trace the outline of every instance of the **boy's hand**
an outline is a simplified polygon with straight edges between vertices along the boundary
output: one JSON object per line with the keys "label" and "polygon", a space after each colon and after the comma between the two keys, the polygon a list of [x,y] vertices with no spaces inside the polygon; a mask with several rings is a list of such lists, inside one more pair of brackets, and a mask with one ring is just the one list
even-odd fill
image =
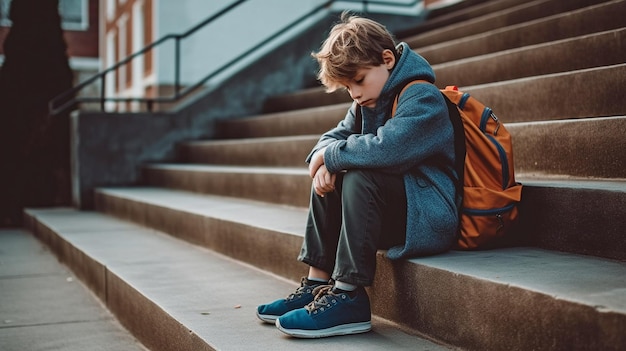
{"label": "boy's hand", "polygon": [[310,177],[314,178],[319,168],[323,165],[324,165],[324,156],[325,148],[322,148],[313,154],[312,158],[309,164],[309,169]]}
{"label": "boy's hand", "polygon": [[321,165],[318,169],[313,178],[313,184],[316,194],[322,197],[327,193],[332,191],[335,189],[335,185],[336,175],[330,173],[327,169],[325,165]]}

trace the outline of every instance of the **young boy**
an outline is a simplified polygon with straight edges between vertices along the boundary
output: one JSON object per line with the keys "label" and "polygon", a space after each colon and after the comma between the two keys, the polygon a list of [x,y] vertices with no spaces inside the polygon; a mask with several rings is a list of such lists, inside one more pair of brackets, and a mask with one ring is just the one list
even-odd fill
{"label": "young boy", "polygon": [[[439,253],[451,248],[457,237],[459,195],[455,191],[454,150],[453,130],[444,98],[434,83],[435,75],[428,62],[410,49],[406,43],[396,45],[391,34],[380,23],[344,13],[340,23],[335,25],[318,53],[313,54],[320,66],[318,77],[329,92],[345,87],[354,101],[344,120],[323,135],[307,158],[313,183],[309,214],[303,246],[298,260],[309,265],[308,277],[302,279],[301,286],[288,297],[258,307],[257,316],[265,322],[274,323],[284,333],[297,337],[313,338],[366,332],[371,329],[371,315],[369,298],[364,287],[371,285],[374,278],[377,249],[388,249],[386,257],[394,259]],[[411,85],[402,92],[392,119],[391,112],[393,101],[407,83],[415,80],[426,80],[421,84]]]}

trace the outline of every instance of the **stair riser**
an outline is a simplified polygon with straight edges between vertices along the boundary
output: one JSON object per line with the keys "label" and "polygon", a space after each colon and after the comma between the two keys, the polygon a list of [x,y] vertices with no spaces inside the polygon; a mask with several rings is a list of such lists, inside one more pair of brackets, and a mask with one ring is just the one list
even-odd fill
{"label": "stair riser", "polygon": [[106,295],[107,270],[105,266],[88,256],[82,251],[66,241],[57,235],[55,230],[42,223],[32,216],[27,212],[25,212],[24,219],[24,225],[30,231],[40,240],[47,245],[50,250],[54,253],[59,261],[72,269],[74,273],[86,286],[90,288],[101,301],[106,301]]}
{"label": "stair riser", "polygon": [[311,184],[311,179],[306,173],[296,174],[250,173],[206,172],[152,168],[147,167],[143,171],[144,184],[201,193],[236,197],[302,207],[308,206]]}
{"label": "stair riser", "polygon": [[608,178],[626,178],[626,139],[623,134],[626,129],[626,117],[619,118],[601,118],[548,123],[534,123],[512,124],[507,127],[513,136],[516,172],[529,175],[533,174],[544,175],[563,175],[585,177]]}
{"label": "stair riser", "polygon": [[470,20],[438,29],[406,39],[406,41],[412,48],[418,48],[441,43],[501,28],[574,10],[606,1],[607,0],[571,0],[567,1],[555,0],[545,0],[541,1],[533,1],[493,13],[484,15]]}
{"label": "stair riser", "polygon": [[433,65],[476,56],[532,45],[579,36],[592,33],[616,29],[623,27],[623,17],[618,14],[626,13],[626,1],[619,1],[591,7],[578,11],[556,15],[540,20],[509,27],[482,35],[472,36],[424,47],[412,47]]}
{"label": "stair riser", "polygon": [[340,104],[305,110],[277,114],[265,116],[224,121],[218,124],[218,137],[223,139],[236,138],[270,137],[292,135],[297,135],[320,134],[336,126],[339,121],[344,118],[351,104]]}
{"label": "stair riser", "polygon": [[269,113],[294,110],[305,108],[309,108],[343,103],[347,103],[352,101],[348,93],[343,90],[339,90],[332,93],[326,93],[323,87],[318,87],[296,92],[291,94],[287,94],[268,98],[264,107],[264,112]]}
{"label": "stair riser", "polygon": [[621,86],[626,79],[626,64],[617,65],[550,75],[538,77],[531,79],[522,79],[498,83],[474,86],[462,89],[492,108],[495,113],[504,123],[557,120],[568,118],[579,118],[609,116],[622,116],[626,110],[626,101],[623,97],[622,91],[616,87]]}
{"label": "stair riser", "polygon": [[577,253],[626,261],[626,242],[624,238],[624,228],[626,228],[626,218],[623,213],[626,206],[626,190],[616,191],[561,188],[548,185],[536,185],[524,187],[520,209],[520,221],[518,230],[523,237],[521,239],[525,244],[552,250]]}
{"label": "stair riser", "polygon": [[107,307],[125,327],[151,351],[203,350],[208,351],[215,351],[208,342],[186,328],[180,321],[173,317],[164,309],[144,295],[113,272],[107,270]]}
{"label": "stair riser", "polygon": [[[448,85],[465,86],[481,84],[583,69],[617,64],[626,62],[626,29],[619,29],[575,38],[507,51],[491,55],[487,55],[465,60],[454,61],[433,66],[437,79],[437,85],[442,87]],[[603,52],[599,56],[597,52]]]}
{"label": "stair riser", "polygon": [[183,162],[200,163],[222,165],[270,166],[283,167],[289,167],[306,166],[305,159],[308,154],[317,143],[319,136],[312,136],[308,138],[300,138],[296,140],[287,137],[284,141],[280,140],[264,140],[236,143],[227,143],[213,142],[198,144],[200,143],[191,143],[180,145],[180,157]]}
{"label": "stair riser", "polygon": [[393,263],[379,258],[376,279],[370,293],[378,315],[454,345],[463,345],[464,350],[583,350],[618,350],[626,341],[621,330],[626,320],[624,314],[603,312],[573,302],[496,282],[477,279],[426,266],[404,262]]}

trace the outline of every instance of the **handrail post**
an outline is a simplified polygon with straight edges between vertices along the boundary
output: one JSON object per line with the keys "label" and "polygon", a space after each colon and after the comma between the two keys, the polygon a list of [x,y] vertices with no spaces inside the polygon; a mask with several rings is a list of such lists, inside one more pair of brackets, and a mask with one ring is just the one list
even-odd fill
{"label": "handrail post", "polygon": [[105,101],[106,95],[105,91],[106,87],[106,72],[101,78],[101,87],[100,100],[100,104],[101,112],[105,112]]}
{"label": "handrail post", "polygon": [[179,98],[180,78],[180,37],[176,35],[175,42],[175,95],[174,93],[175,98]]}

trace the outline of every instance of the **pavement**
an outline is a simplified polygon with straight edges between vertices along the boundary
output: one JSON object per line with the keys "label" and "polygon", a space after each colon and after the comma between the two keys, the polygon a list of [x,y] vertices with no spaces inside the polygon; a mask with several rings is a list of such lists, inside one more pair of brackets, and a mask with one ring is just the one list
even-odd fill
{"label": "pavement", "polygon": [[0,351],[37,351],[41,350],[96,351],[104,350],[127,351],[146,351],[147,349],[130,334],[100,302],[72,273],[67,267],[59,263],[54,255],[30,233],[22,229],[0,229]]}

